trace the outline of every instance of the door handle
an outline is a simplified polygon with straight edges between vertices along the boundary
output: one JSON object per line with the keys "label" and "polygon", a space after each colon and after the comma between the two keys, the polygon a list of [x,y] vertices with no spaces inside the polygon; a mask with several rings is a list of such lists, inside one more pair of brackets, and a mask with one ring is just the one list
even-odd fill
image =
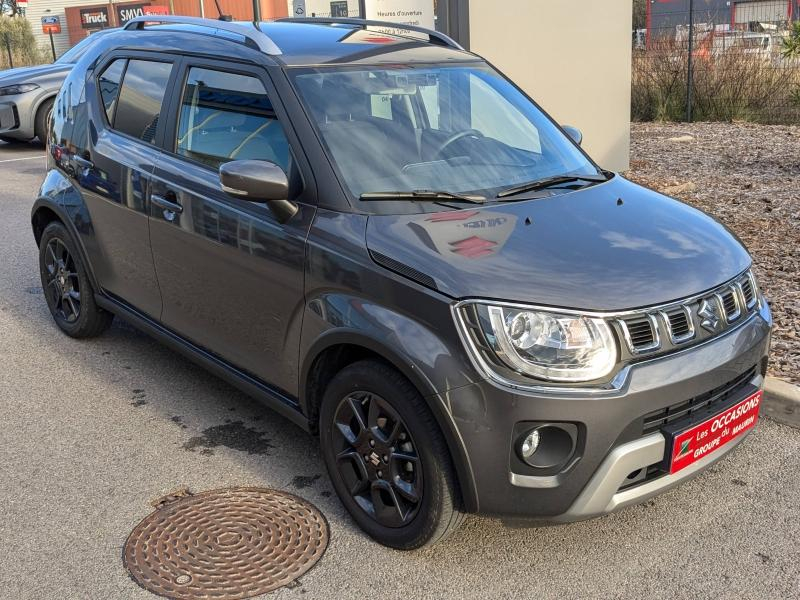
{"label": "door handle", "polygon": [[153,204],[163,209],[163,215],[166,220],[173,221],[176,215],[183,213],[183,208],[179,203],[169,200],[165,197],[160,195],[152,194],[151,197]]}

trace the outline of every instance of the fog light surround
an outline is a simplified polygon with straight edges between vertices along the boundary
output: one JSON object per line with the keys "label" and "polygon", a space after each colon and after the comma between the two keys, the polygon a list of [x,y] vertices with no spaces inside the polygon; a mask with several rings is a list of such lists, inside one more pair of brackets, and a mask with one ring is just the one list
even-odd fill
{"label": "fog light surround", "polygon": [[537,469],[552,469],[566,465],[573,456],[576,446],[576,438],[573,424],[543,424],[526,431],[519,437],[516,446],[518,456],[526,464]]}

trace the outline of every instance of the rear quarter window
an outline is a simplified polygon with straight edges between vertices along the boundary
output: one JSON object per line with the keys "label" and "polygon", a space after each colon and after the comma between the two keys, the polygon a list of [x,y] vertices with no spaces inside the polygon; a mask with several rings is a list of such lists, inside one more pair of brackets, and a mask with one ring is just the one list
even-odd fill
{"label": "rear quarter window", "polygon": [[118,59],[111,63],[102,73],[98,78],[98,85],[104,107],[109,123],[113,123],[114,117],[114,111],[117,101],[119,95],[120,85],[127,61],[126,59]]}
{"label": "rear quarter window", "polygon": [[135,59],[131,59],[125,71],[112,126],[116,130],[148,143],[154,143],[165,94],[172,69],[171,63]]}

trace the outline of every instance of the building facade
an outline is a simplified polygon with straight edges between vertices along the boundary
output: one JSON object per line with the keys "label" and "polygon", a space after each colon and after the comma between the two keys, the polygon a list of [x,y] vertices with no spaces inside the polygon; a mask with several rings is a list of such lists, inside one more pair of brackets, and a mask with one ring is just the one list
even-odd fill
{"label": "building facade", "polygon": [[[70,0],[28,0],[24,15],[31,25],[40,47],[50,48],[50,36],[43,31],[42,19],[57,17],[61,25],[61,33],[53,36],[56,54],[60,55],[76,43],[99,29],[124,25],[127,20],[144,13],[146,9],[153,7],[154,11],[192,16],[205,16],[216,19],[219,15],[216,0],[118,0],[114,1]],[[223,13],[229,15],[235,20],[253,20],[253,0],[217,0]],[[262,17],[267,20],[289,15],[287,0],[260,0]],[[349,0],[354,6],[357,15],[358,9],[358,0]]]}

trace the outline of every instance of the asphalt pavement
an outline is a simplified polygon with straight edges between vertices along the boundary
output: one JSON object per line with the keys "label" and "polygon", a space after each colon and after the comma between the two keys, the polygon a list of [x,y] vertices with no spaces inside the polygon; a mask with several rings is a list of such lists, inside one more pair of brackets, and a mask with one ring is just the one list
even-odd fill
{"label": "asphalt pavement", "polygon": [[455,535],[432,549],[405,554],[378,546],[357,529],[341,507],[325,473],[315,438],[144,335],[118,321],[100,338],[79,342],[62,335],[50,319],[40,287],[28,213],[44,173],[43,151],[33,146],[0,147],[0,599],[105,599],[154,598],[130,580],[121,562],[122,545],[133,527],[153,509],[148,502],[184,485],[194,492],[230,486],[259,486],[288,490],[315,504],[328,517],[332,541],[322,561],[294,587],[269,594],[266,598],[383,598],[800,598],[800,431],[765,419],[732,455],[695,480],[656,499],[605,518],[564,526],[512,529],[490,519],[471,517]]}

